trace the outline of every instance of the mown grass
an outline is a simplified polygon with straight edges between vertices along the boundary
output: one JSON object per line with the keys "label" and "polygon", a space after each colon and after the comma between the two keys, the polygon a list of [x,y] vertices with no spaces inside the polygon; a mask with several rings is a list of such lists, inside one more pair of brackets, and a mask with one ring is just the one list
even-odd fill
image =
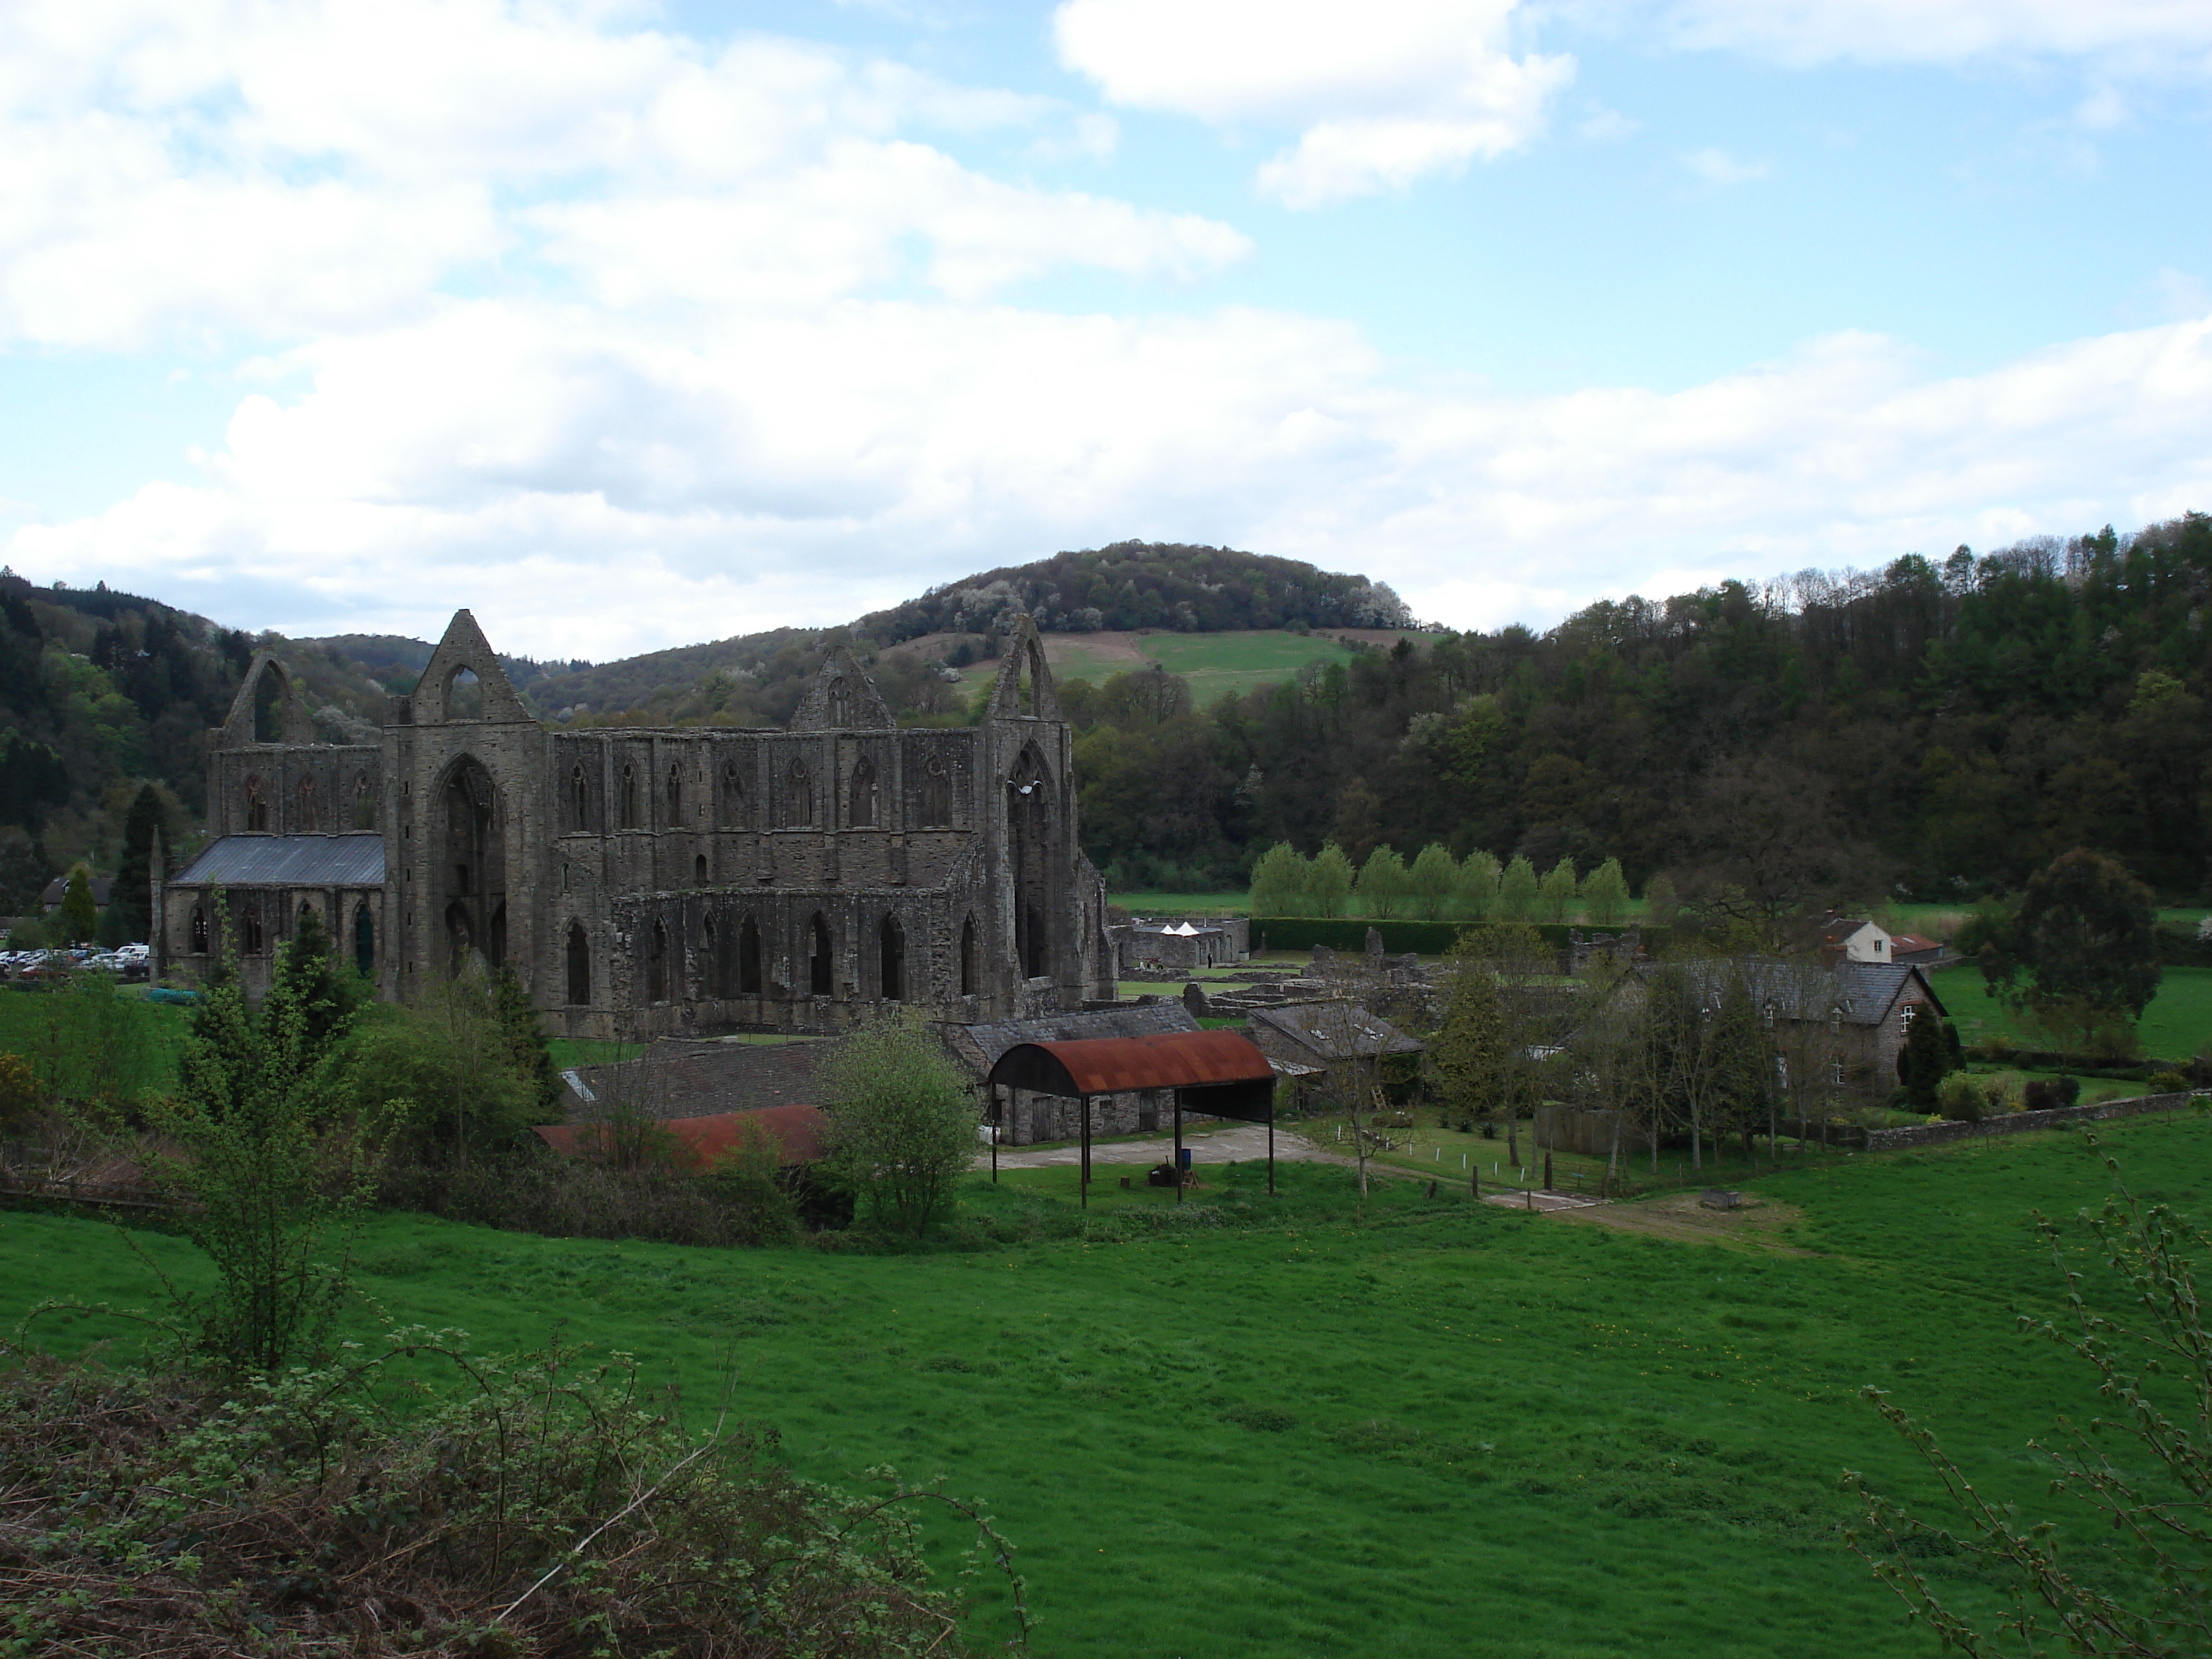
{"label": "mown grass", "polygon": [[[2212,1041],[2212,968],[2168,967],[2164,970],[2156,995],[2137,1024],[2146,1054],[2178,1060],[2189,1059]],[[1990,1036],[2024,1047],[2044,1047],[2048,1040],[2030,1032],[2017,1012],[1991,995],[1978,968],[1969,964],[1945,970],[1933,976],[1934,986],[1968,1045]]]}
{"label": "mown grass", "polygon": [[[1271,1207],[1256,1164],[1214,1170],[1175,1217],[1171,1194],[1109,1184],[1087,1224],[1070,1213],[1073,1170],[1034,1170],[964,1189],[966,1224],[1041,1241],[927,1254],[851,1255],[549,1241],[392,1214],[375,1218],[361,1242],[362,1287],[393,1318],[466,1328],[488,1346],[539,1345],[555,1332],[636,1353],[707,1421],[733,1355],[735,1409],[775,1425],[800,1472],[846,1482],[878,1462],[988,1498],[1048,1617],[1039,1650],[1055,1655],[1699,1656],[1701,1659],[1933,1653],[1834,1534],[1850,1512],[1835,1481],[1850,1466],[1891,1491],[1922,1492],[1922,1476],[1856,1391],[1871,1382],[1932,1421],[1995,1495],[2044,1504],[2026,1439],[2092,1402],[2083,1375],[2013,1326],[2015,1314],[2052,1311],[2057,1285],[2028,1218],[2099,1202],[2107,1178],[2075,1138],[2049,1133],[1768,1176],[1753,1190],[1787,1225],[1714,1246],[1556,1221],[1386,1182],[1355,1225],[1346,1171],[1286,1165]],[[154,1288],[118,1237],[95,1221],[16,1212],[0,1218],[0,1320],[52,1292],[143,1304]],[[2106,1129],[2136,1188],[2202,1215],[2212,1197],[2212,1128],[2190,1117]],[[189,1285],[204,1277],[179,1240],[143,1233],[138,1242]],[[90,1318],[40,1328],[61,1348],[129,1328]],[[1929,1561],[1945,1591],[1988,1609],[1990,1584]],[[1004,1602],[986,1590],[975,1635],[1004,1637]],[[2102,1533],[2075,1528],[2092,1572]]]}

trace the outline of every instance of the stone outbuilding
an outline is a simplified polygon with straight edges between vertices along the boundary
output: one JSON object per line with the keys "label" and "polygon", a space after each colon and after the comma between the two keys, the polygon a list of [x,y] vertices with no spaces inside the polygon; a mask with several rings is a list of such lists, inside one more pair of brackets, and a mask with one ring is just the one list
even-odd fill
{"label": "stone outbuilding", "polygon": [[[1135,1006],[988,1024],[949,1024],[942,1028],[947,1048],[981,1087],[1006,1051],[1022,1044],[1162,1035],[1195,1031],[1201,1028],[1178,1000],[1160,1000]],[[1009,1088],[1000,1103],[1000,1138],[1003,1145],[1073,1139],[1080,1133],[1080,1100]],[[1173,1107],[1172,1090],[1149,1090],[1092,1098],[1092,1134],[1101,1137],[1153,1131],[1167,1121]]]}

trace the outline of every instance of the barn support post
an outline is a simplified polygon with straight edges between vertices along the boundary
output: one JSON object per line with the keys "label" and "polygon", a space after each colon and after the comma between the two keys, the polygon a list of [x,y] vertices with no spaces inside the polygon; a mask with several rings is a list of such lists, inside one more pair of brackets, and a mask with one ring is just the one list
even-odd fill
{"label": "barn support post", "polygon": [[1275,1195],[1275,1143],[1273,1110],[1271,1100],[1268,1109],[1267,1129],[1268,1194],[1271,1198]]}
{"label": "barn support post", "polygon": [[1174,1145],[1173,1161],[1177,1205],[1183,1201],[1184,1170],[1182,1153],[1182,1091],[1178,1088],[1174,1091]]}
{"label": "barn support post", "polygon": [[999,1085],[994,1083],[989,1085],[992,1159],[992,1182],[997,1185],[999,1172],[999,1141],[1000,1133],[1001,1108]]}
{"label": "barn support post", "polygon": [[1081,1207],[1087,1208],[1087,1195],[1091,1177],[1091,1097],[1087,1093],[1080,1096],[1081,1111],[1081,1166],[1079,1182]]}

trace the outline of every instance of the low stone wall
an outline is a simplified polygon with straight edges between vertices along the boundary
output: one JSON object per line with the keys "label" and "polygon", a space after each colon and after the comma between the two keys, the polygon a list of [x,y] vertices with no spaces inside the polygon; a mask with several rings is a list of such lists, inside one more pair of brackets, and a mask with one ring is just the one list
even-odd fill
{"label": "low stone wall", "polygon": [[1979,1124],[1953,1121],[1930,1125],[1866,1132],[1865,1145],[1872,1152],[1948,1143],[1994,1134],[2016,1133],[2052,1127],[2072,1122],[2176,1112],[2190,1104],[2191,1094],[2183,1091],[2049,1109],[2012,1113],[1985,1118]]}

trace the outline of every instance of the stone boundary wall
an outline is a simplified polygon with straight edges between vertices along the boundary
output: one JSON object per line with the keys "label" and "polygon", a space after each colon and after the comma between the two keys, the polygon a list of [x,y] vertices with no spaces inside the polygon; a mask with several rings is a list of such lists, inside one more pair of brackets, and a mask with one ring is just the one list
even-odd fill
{"label": "stone boundary wall", "polygon": [[1881,1151],[1949,1143],[1984,1135],[2024,1133],[2073,1122],[2177,1112],[2188,1105],[2193,1096],[2183,1091],[2063,1108],[2007,1114],[1984,1119],[1978,1124],[1954,1121],[1931,1125],[1864,1132],[1867,1150]]}

